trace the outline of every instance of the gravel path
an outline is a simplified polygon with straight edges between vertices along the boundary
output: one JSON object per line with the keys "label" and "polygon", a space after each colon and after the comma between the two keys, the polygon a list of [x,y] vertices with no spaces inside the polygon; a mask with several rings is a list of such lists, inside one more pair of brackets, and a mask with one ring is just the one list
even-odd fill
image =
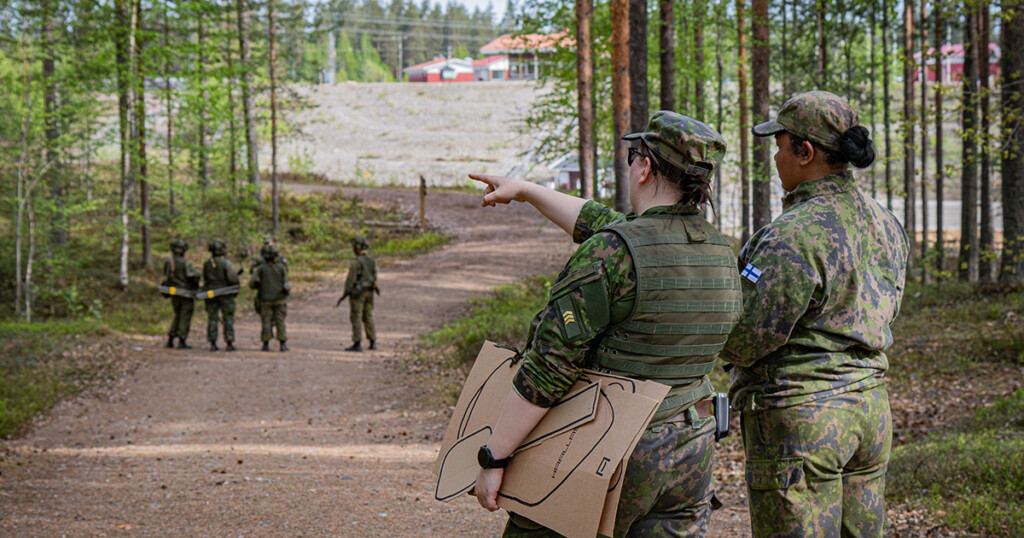
{"label": "gravel path", "polygon": [[[61,404],[35,424],[25,437],[11,443],[11,451],[0,465],[0,536],[98,536],[131,535],[180,536],[403,536],[498,536],[506,518],[500,513],[489,514],[468,497],[446,504],[434,501],[431,466],[447,423],[448,409],[426,409],[418,401],[417,376],[404,371],[400,357],[403,343],[457,315],[469,297],[483,295],[497,285],[558,269],[574,248],[566,236],[526,205],[481,209],[478,196],[433,192],[427,199],[431,221],[458,238],[444,249],[381,269],[382,295],[375,306],[380,351],[357,354],[343,352],[349,333],[346,310],[332,310],[338,291],[330,288],[294,298],[289,306],[290,353],[259,352],[258,325],[250,316],[237,325],[240,351],[230,354],[199,349],[206,329],[197,321],[193,328],[195,350],[164,350],[161,339],[146,338],[132,345],[139,365],[112,395],[81,397]],[[346,188],[343,193],[412,209],[416,191]],[[745,515],[735,508],[716,513],[712,536],[745,535]],[[295,190],[332,188],[296,185]]]}

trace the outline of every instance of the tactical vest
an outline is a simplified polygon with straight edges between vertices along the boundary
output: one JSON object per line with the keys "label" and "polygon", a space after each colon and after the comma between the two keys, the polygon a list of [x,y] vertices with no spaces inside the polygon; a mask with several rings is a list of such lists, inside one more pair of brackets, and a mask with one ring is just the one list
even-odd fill
{"label": "tactical vest", "polygon": [[632,256],[637,278],[637,295],[631,315],[624,321],[605,330],[596,345],[591,347],[591,365],[616,374],[653,380],[672,387],[654,417],[654,421],[668,418],[712,393],[712,386],[705,376],[714,368],[716,358],[741,313],[741,291],[735,256],[725,237],[699,214],[695,215],[652,215],[610,225],[604,230],[612,231],[622,238]]}

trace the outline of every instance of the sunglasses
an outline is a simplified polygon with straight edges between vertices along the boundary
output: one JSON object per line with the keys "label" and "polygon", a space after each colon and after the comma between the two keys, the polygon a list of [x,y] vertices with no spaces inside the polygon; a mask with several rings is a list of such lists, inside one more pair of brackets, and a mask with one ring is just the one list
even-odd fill
{"label": "sunglasses", "polygon": [[627,154],[627,165],[631,167],[636,158],[640,153],[640,147],[629,147]]}

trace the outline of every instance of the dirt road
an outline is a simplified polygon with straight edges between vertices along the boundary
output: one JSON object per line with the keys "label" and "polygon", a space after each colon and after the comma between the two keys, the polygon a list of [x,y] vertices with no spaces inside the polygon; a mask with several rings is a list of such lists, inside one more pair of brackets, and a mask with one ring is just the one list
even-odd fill
{"label": "dirt road", "polygon": [[[250,320],[237,324],[240,351],[231,354],[200,349],[206,327],[193,326],[195,350],[164,350],[161,339],[140,339],[132,346],[140,367],[109,397],[84,396],[59,405],[16,442],[0,468],[0,535],[13,536],[294,536],[498,536],[505,521],[503,513],[488,514],[467,497],[447,505],[433,500],[431,467],[446,425],[446,409],[426,409],[417,402],[416,376],[401,370],[400,344],[458,314],[469,297],[482,295],[498,285],[558,269],[573,249],[567,237],[526,205],[480,209],[478,196],[437,193],[428,197],[428,215],[458,239],[442,250],[381,269],[382,294],[376,307],[380,351],[357,354],[341,351],[350,338],[346,311],[332,309],[338,290],[328,289],[293,298],[289,305],[290,353],[259,352],[258,324]],[[411,206],[414,193],[381,189],[345,189],[345,195]],[[715,513],[714,536],[743,535],[746,524],[737,508]]]}

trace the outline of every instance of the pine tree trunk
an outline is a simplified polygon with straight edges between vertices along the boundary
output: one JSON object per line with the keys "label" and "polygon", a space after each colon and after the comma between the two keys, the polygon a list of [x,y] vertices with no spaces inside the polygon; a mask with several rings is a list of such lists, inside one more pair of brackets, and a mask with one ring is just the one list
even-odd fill
{"label": "pine tree trunk", "polygon": [[[716,5],[716,36],[715,43],[716,59],[717,107],[716,128],[719,133],[723,133],[723,103],[724,75],[723,56],[721,44],[724,38],[722,21],[725,4]],[[715,189],[715,225],[721,230],[722,196],[723,180],[722,167],[720,164],[716,169],[714,191]]]}
{"label": "pine tree trunk", "polygon": [[[868,22],[869,26],[869,60],[870,64],[869,77],[869,112],[870,130],[873,135],[876,131],[876,100],[875,85],[877,74],[877,67],[875,51],[876,47],[876,16],[877,0],[871,0],[870,5],[869,18]],[[869,172],[870,182],[870,190],[872,198],[877,198],[876,172],[875,161],[870,166]]]}
{"label": "pine tree trunk", "polygon": [[232,24],[230,18],[230,10],[225,10],[225,33],[224,50],[227,67],[227,92],[229,111],[228,125],[229,129],[229,173],[231,184],[232,201],[236,203],[238,198],[237,155],[237,136],[235,118],[235,104],[234,95],[235,75],[231,44]]}
{"label": "pine tree trunk", "polygon": [[893,193],[891,171],[890,104],[890,69],[891,65],[889,45],[889,38],[891,30],[889,23],[889,16],[890,10],[886,0],[882,0],[883,21],[882,25],[883,57],[883,114],[885,149],[885,176],[886,206],[891,212],[893,208]]}
{"label": "pine tree trunk", "polygon": [[[167,144],[167,170],[169,205],[168,211],[169,219],[175,217],[174,166],[174,158],[175,150],[173,142],[173,92],[170,79],[170,55],[166,55],[163,68],[165,87],[167,126],[166,134]],[[165,3],[163,14],[163,49],[169,49],[169,22],[168,13],[170,9]]]}
{"label": "pine tree trunk", "polygon": [[42,80],[44,91],[44,124],[46,142],[45,161],[54,163],[48,174],[48,181],[53,208],[53,218],[50,233],[51,242],[55,245],[67,245],[68,234],[65,213],[65,189],[61,167],[57,165],[60,159],[61,147],[58,111],[58,98],[56,69],[56,54],[54,48],[54,28],[60,26],[54,22],[54,6],[50,0],[44,0],[41,5],[42,23],[42,44],[43,48],[42,67]]}
{"label": "pine tree trunk", "polygon": [[968,2],[964,31],[964,68],[962,81],[962,158],[961,199],[962,203],[961,216],[961,235],[959,257],[959,280],[973,282],[978,279],[978,244],[977,205],[978,201],[977,154],[977,103],[975,82],[977,78],[976,12]]}
{"label": "pine tree trunk", "polygon": [[275,65],[276,61],[274,15],[274,0],[268,0],[269,36],[269,51],[270,63],[269,68],[271,104],[271,146],[272,150],[271,157],[272,202],[273,230],[275,237],[279,235],[280,228],[279,215],[279,189],[277,173],[277,119],[276,84]]}
{"label": "pine tree trunk", "polygon": [[612,85],[615,179],[616,188],[615,201],[615,209],[621,212],[628,212],[630,208],[628,196],[628,183],[627,144],[620,138],[628,133],[631,125],[629,51],[629,0],[611,0],[612,44]]}
{"label": "pine tree trunk", "polygon": [[675,110],[675,83],[674,36],[673,9],[673,0],[658,0],[660,24],[659,33],[660,75],[660,110]]}
{"label": "pine tree trunk", "polygon": [[749,135],[748,131],[749,123],[747,101],[747,39],[745,23],[745,0],[736,0],[736,12],[738,43],[739,47],[738,54],[739,129],[740,141],[740,161],[741,219],[741,240],[744,244],[751,235],[750,196],[750,180],[748,172],[748,161]]}
{"label": "pine tree trunk", "polygon": [[1005,155],[1003,159],[1002,190],[1004,246],[999,279],[1002,284],[1024,285],[1024,131],[1021,127],[1021,122],[1024,117],[1024,31],[1024,0],[1004,0],[1002,7],[1003,11],[1001,57],[1003,140]]}
{"label": "pine tree trunk", "polygon": [[629,65],[630,99],[630,132],[640,132],[645,128],[649,113],[647,74],[647,36],[648,18],[646,6],[646,0],[629,0]]}
{"label": "pine tree trunk", "polygon": [[[209,137],[207,132],[208,120],[207,106],[202,106],[199,111],[197,140],[198,152],[198,174],[202,192],[200,211],[205,214],[206,207],[205,200],[206,190],[210,185],[210,166],[208,142]],[[205,13],[206,7],[202,2],[195,5],[197,21],[197,70],[201,95],[201,103],[209,103],[208,92],[206,88],[207,63],[207,52]]]}
{"label": "pine tree trunk", "polygon": [[21,127],[20,151],[17,168],[16,188],[17,202],[17,209],[15,227],[15,241],[16,317],[22,312],[22,308],[25,303],[25,286],[22,276],[22,224],[25,217],[26,202],[30,192],[25,171],[25,164],[29,153],[28,142],[28,133],[32,122],[31,73],[28,54],[25,49],[25,42],[24,38],[19,41],[22,56],[25,115]]}
{"label": "pine tree trunk", "polygon": [[694,8],[693,12],[695,17],[693,46],[694,52],[694,63],[696,71],[696,75],[694,78],[694,94],[696,118],[703,122],[705,115],[705,80],[704,65],[705,61],[704,54],[704,37],[703,30],[705,19],[704,15],[705,5],[704,0],[694,0]]}
{"label": "pine tree trunk", "polygon": [[242,73],[242,79],[241,84],[244,121],[246,136],[247,162],[249,185],[253,190],[253,196],[258,205],[261,199],[260,186],[260,173],[258,160],[257,136],[254,116],[255,112],[252,91],[252,68],[250,56],[250,50],[246,27],[249,15],[248,0],[236,0],[239,48],[239,62]]}
{"label": "pine tree trunk", "polygon": [[[753,0],[752,40],[753,72],[753,124],[769,121],[769,63],[768,0]],[[753,160],[753,229],[755,231],[771,222],[771,199],[769,137],[755,137],[754,143]]]}
{"label": "pine tree trunk", "polygon": [[[904,167],[903,171],[904,187],[904,228],[908,236],[908,244],[909,252],[914,253],[916,246],[916,204],[914,174],[915,176],[915,133],[913,73],[914,69],[913,52],[913,0],[905,0],[904,7],[904,50],[903,73],[904,95]],[[908,265],[912,265],[913,256],[908,259]]]}
{"label": "pine tree trunk", "polygon": [[980,203],[979,279],[984,282],[991,282],[995,265],[994,236],[992,217],[992,199],[990,181],[990,153],[989,149],[990,107],[989,68],[990,17],[988,4],[983,2],[979,4],[980,11],[978,15],[979,25],[977,44],[977,52],[980,87],[980,134],[978,138],[980,145],[980,175],[979,179]]}
{"label": "pine tree trunk", "polygon": [[936,225],[935,242],[934,249],[936,253],[935,265],[936,271],[941,273],[944,268],[945,249],[944,244],[944,213],[943,209],[944,195],[944,176],[945,172],[943,150],[943,74],[941,50],[944,23],[941,6],[937,5],[933,11],[934,25],[933,40],[935,52],[935,70],[936,74],[935,95],[935,121],[936,127],[935,150],[935,162],[936,166],[935,179]]}
{"label": "pine tree trunk", "polygon": [[817,28],[818,68],[817,73],[819,87],[824,88],[828,86],[827,75],[827,40],[825,32],[825,20],[826,0],[817,0],[816,18]]}
{"label": "pine tree trunk", "polygon": [[928,105],[927,82],[927,37],[926,0],[920,0],[920,19],[919,24],[920,28],[921,74],[921,96],[920,119],[921,130],[920,161],[921,235],[920,251],[921,261],[921,283],[926,283],[928,279],[929,264],[927,263],[928,243],[928,215],[927,188],[928,118],[927,109]]}
{"label": "pine tree trunk", "polygon": [[578,128],[579,138],[578,159],[581,176],[580,194],[585,199],[593,199],[595,195],[596,179],[594,127],[592,46],[591,33],[591,22],[593,15],[593,7],[592,0],[576,0],[577,40],[577,88]]}

